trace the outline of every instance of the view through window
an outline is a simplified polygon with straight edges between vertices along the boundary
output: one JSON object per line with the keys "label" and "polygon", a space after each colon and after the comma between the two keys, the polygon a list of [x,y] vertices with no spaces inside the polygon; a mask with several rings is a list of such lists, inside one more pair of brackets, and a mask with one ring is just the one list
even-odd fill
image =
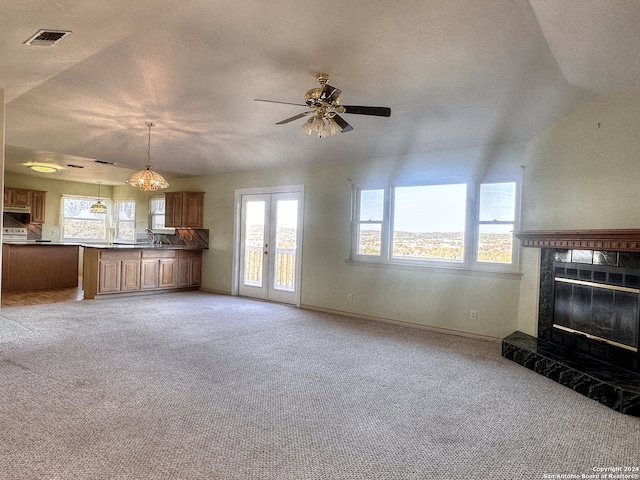
{"label": "view through window", "polygon": [[[95,202],[95,198],[83,197],[62,196],[62,237],[63,241],[76,241],[80,240],[85,241],[106,242],[108,229],[108,214],[90,213],[90,207]],[[107,207],[107,213],[111,208],[110,201],[103,199],[102,201]]]}
{"label": "view through window", "polygon": [[134,200],[119,200],[116,202],[115,217],[115,239],[118,241],[135,241],[135,225],[136,205]]}
{"label": "view through window", "polygon": [[514,263],[514,249],[513,232],[516,227],[517,181],[500,182],[465,182],[446,184],[432,184],[377,187],[358,186],[354,188],[355,202],[352,259],[377,262],[421,265],[511,267]]}
{"label": "view through window", "polygon": [[150,211],[150,226],[151,230],[156,230],[165,229],[165,197],[164,196],[160,197],[152,197],[150,200],[149,213]]}

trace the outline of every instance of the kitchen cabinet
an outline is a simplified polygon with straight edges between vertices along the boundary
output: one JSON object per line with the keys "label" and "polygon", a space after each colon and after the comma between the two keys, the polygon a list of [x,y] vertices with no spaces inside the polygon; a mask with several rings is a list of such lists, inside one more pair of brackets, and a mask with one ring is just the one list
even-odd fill
{"label": "kitchen cabinet", "polygon": [[201,252],[179,251],[178,268],[177,285],[181,287],[187,287],[199,285],[201,284],[201,272],[202,256]]}
{"label": "kitchen cabinet", "polygon": [[165,227],[188,228],[203,228],[203,214],[204,192],[167,192],[165,195]]}
{"label": "kitchen cabinet", "polygon": [[177,264],[177,250],[155,250],[151,249],[142,251],[142,276],[141,285],[143,289],[174,288],[177,286],[176,278]]}
{"label": "kitchen cabinet", "polygon": [[42,191],[31,191],[31,223],[41,224],[45,222],[45,214],[46,196],[46,192]]}
{"label": "kitchen cabinet", "polygon": [[5,206],[15,207],[16,206],[31,206],[31,194],[29,190],[21,189],[5,188]]}
{"label": "kitchen cabinet", "polygon": [[140,267],[141,263],[139,259],[135,258],[133,259],[123,259],[121,265],[121,272],[120,291],[135,291],[140,289]]}
{"label": "kitchen cabinet", "polygon": [[4,188],[4,207],[30,207],[31,213],[31,223],[41,224],[45,222],[46,191],[9,188]]}
{"label": "kitchen cabinet", "polygon": [[100,293],[120,292],[121,272],[121,261],[118,259],[111,259],[105,258],[100,262],[99,267],[100,271],[99,278],[100,279],[98,289]]}
{"label": "kitchen cabinet", "polygon": [[150,259],[146,258],[141,260],[141,289],[146,290],[158,289],[159,267],[159,263],[157,259]]}
{"label": "kitchen cabinet", "polygon": [[84,250],[83,279],[84,299],[91,299],[97,296],[114,294],[171,290],[199,287],[201,283],[202,251],[167,247],[159,248],[144,248],[90,247],[86,246]]}
{"label": "kitchen cabinet", "polygon": [[140,256],[139,252],[119,252],[105,251],[100,257],[98,266],[99,272],[99,279],[97,293],[114,293],[124,291],[134,291],[140,289]]}
{"label": "kitchen cabinet", "polygon": [[159,271],[158,288],[172,288],[176,287],[177,283],[177,277],[176,273],[177,269],[177,261],[174,259],[160,259],[159,262]]}

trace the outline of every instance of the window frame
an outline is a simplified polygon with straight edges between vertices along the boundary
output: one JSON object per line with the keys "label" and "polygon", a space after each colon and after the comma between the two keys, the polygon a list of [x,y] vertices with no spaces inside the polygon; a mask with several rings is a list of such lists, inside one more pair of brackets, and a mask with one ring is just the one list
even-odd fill
{"label": "window frame", "polygon": [[90,203],[95,203],[98,199],[97,197],[81,195],[61,195],[60,204],[61,209],[60,213],[61,227],[60,225],[61,235],[61,241],[67,243],[108,243],[109,241],[110,231],[112,219],[110,213],[113,207],[110,199],[101,197],[99,199],[107,208],[107,212],[104,214],[94,214],[99,215],[104,219],[104,228],[105,236],[102,238],[88,238],[66,237],[65,221],[65,200],[69,199],[82,200]]}
{"label": "window frame", "polygon": [[[117,199],[114,203],[113,215],[114,233],[114,242],[127,242],[136,243],[136,215],[137,205],[135,199]],[[134,211],[133,220],[120,220],[120,205],[125,203],[129,203],[133,204]],[[132,224],[133,228],[133,238],[124,238],[120,236],[120,224],[123,223]]]}
{"label": "window frame", "polygon": [[[380,261],[372,255],[358,254],[357,241],[360,224],[376,224],[380,223],[381,227],[381,243],[380,248],[381,252],[380,256],[388,250],[389,234],[389,226],[390,220],[387,214],[390,205],[389,190],[389,186],[381,184],[368,184],[366,190],[383,190],[384,194],[383,203],[383,218],[381,222],[369,220],[358,222],[353,221],[357,216],[359,218],[361,195],[354,195],[354,204],[352,213],[352,227],[351,258],[366,259],[365,261]],[[354,184],[354,191],[358,186]]]}
{"label": "window frame", "polygon": [[[175,232],[175,228],[169,227],[164,226],[166,222],[166,197],[163,195],[149,197],[149,209],[148,228],[155,233],[168,233],[170,234]],[[155,213],[154,210],[153,204],[155,200],[162,200],[164,203],[164,213],[162,214]],[[164,217],[163,227],[156,227],[155,225],[154,218],[160,215]]]}
{"label": "window frame", "polygon": [[[480,226],[489,224],[513,224],[513,231],[518,231],[520,221],[521,175],[496,175],[477,178],[449,178],[407,182],[381,183],[352,183],[351,234],[350,249],[348,262],[353,264],[378,266],[403,267],[426,269],[444,269],[470,271],[506,273],[519,273],[519,247],[515,236],[513,238],[511,263],[477,261]],[[399,187],[453,185],[466,183],[464,250],[463,261],[430,259],[393,258],[393,246],[395,198],[395,189]],[[380,255],[368,255],[358,254],[359,229],[361,225],[368,223],[360,220],[360,208],[361,194],[363,190],[384,190],[381,250]],[[514,222],[505,222],[481,221],[479,217],[480,213],[480,198],[481,184],[510,183],[515,184],[514,213]]]}

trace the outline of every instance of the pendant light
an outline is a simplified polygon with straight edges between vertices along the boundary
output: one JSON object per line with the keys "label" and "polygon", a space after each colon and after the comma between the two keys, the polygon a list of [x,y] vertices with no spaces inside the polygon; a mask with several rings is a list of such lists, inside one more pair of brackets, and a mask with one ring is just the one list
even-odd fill
{"label": "pendant light", "polygon": [[96,214],[106,214],[107,210],[107,209],[106,205],[102,204],[101,200],[100,199],[100,192],[101,182],[98,182],[99,187],[97,200],[90,208],[90,212]]}
{"label": "pendant light", "polygon": [[167,188],[169,185],[167,181],[159,174],[151,170],[150,159],[151,128],[155,125],[151,122],[145,122],[145,125],[149,128],[148,137],[148,147],[147,164],[144,170],[139,171],[134,174],[125,182],[135,188],[139,188],[144,191],[155,191],[159,189]]}

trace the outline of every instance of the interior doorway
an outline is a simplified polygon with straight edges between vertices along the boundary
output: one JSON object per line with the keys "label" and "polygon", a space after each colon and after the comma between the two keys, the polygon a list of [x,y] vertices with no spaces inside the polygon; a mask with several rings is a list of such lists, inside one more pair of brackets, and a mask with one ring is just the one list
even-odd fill
{"label": "interior doorway", "polygon": [[242,190],[236,192],[237,219],[236,226],[236,282],[237,290],[235,294],[300,306],[301,241],[302,237],[303,187],[282,187],[277,188]]}

